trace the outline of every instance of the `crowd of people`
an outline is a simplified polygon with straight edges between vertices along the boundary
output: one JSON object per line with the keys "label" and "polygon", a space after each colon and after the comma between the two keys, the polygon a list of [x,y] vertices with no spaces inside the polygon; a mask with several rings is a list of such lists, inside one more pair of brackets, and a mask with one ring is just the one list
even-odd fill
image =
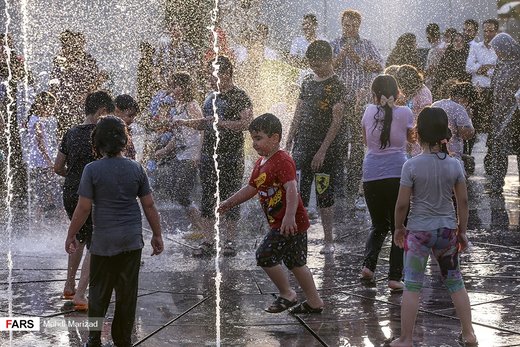
{"label": "crowd of people", "polygon": [[[290,309],[295,313],[320,313],[324,307],[306,263],[308,217],[314,218],[309,207],[312,183],[324,233],[321,254],[334,253],[334,204],[345,199],[347,208],[354,208],[357,197],[363,194],[372,224],[360,270],[360,281],[374,281],[380,251],[389,231],[393,236],[387,287],[396,292],[404,290],[401,335],[391,346],[411,346],[413,327],[429,249],[433,251],[462,323],[462,340],[475,344],[469,303],[460,272],[458,256],[468,245],[466,233],[468,212],[466,180],[474,171],[473,145],[478,134],[487,134],[485,169],[490,181],[490,195],[502,195],[508,155],[520,154],[520,45],[508,34],[500,33],[497,19],[482,22],[483,41],[477,41],[479,22],[468,18],[459,30],[428,23],[425,34],[432,47],[423,55],[412,32],[401,35],[386,61],[372,41],[360,36],[362,13],[348,8],[340,16],[342,35],[330,41],[318,33],[317,16],[307,13],[302,19],[302,35],[294,39],[289,52],[277,52],[268,46],[269,27],[258,23],[255,32],[245,31],[235,46],[227,41],[225,31],[218,27],[217,43],[225,55],[216,56],[211,49],[198,50],[183,39],[183,30],[176,22],[168,26],[168,37],[157,44],[140,43],[136,98],[126,94],[114,98],[101,89],[108,77],[86,50],[85,35],[67,30],[60,35],[61,50],[55,59],[48,89],[36,94],[25,115],[18,110],[16,88],[33,78],[15,51],[11,37],[3,35],[4,48],[0,52],[0,88],[1,127],[12,130],[0,143],[4,157],[9,144],[17,159],[13,175],[18,186],[29,186],[36,218],[41,220],[49,210],[63,205],[71,222],[65,248],[69,254],[68,273],[63,295],[92,317],[104,317],[113,288],[117,296],[112,335],[117,346],[130,346],[130,332],[133,323],[142,241],[140,212],[136,201],[138,197],[153,231],[152,246],[156,255],[163,249],[159,219],[152,195],[178,203],[202,241],[192,254],[197,258],[215,254],[214,225],[217,212],[221,214],[222,255],[229,258],[237,254],[236,233],[240,215],[239,204],[258,194],[270,229],[256,253],[257,264],[262,267],[281,293],[265,311],[275,313]],[[292,79],[283,97],[274,92],[272,101],[262,97],[261,64],[278,60],[290,67]],[[295,110],[285,141],[280,118],[257,109],[275,108],[280,102]],[[249,142],[260,157],[246,186],[242,188]],[[299,304],[280,263],[292,271],[308,299]],[[135,150],[131,132],[133,122],[146,130],[143,150]],[[88,250],[83,265],[77,288],[75,278],[86,246]],[[99,333],[91,332],[89,346],[99,345]],[[193,199],[198,177],[200,182],[201,201]],[[62,184],[62,204],[56,195],[58,181]],[[90,281],[89,300],[84,296]],[[216,192],[223,203],[217,207]],[[235,81],[249,81],[243,87]]]}

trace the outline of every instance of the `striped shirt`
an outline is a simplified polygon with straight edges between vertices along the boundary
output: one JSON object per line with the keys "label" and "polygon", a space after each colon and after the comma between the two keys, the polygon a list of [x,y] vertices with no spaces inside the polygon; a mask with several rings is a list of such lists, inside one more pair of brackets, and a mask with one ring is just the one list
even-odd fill
{"label": "striped shirt", "polygon": [[369,60],[373,60],[379,63],[382,69],[384,65],[384,62],[380,54],[374,44],[370,41],[359,37],[355,38],[349,38],[341,37],[333,40],[331,44],[335,56],[340,53],[342,47],[348,44],[352,45],[355,52],[360,56],[361,60],[358,64],[347,56],[342,64],[337,68],[335,72],[344,84],[346,88],[346,96],[347,100],[355,100],[357,92],[363,88],[370,88],[371,83],[377,74],[366,70],[362,66],[365,61]]}

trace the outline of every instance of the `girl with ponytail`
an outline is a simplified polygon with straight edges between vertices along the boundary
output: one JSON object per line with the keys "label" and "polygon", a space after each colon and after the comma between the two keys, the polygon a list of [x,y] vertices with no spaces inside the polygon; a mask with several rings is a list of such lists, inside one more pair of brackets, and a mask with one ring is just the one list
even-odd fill
{"label": "girl with ponytail", "polygon": [[[394,232],[394,211],[398,193],[401,169],[406,159],[406,148],[407,140],[412,141],[414,118],[411,110],[407,107],[394,105],[398,95],[398,88],[396,80],[392,76],[383,74],[376,77],[373,82],[371,87],[373,103],[368,105],[362,119],[363,136],[367,151],[363,163],[363,188],[372,223],[371,231],[366,242],[364,261],[360,277],[364,281],[373,281],[378,257],[388,231]],[[393,244],[390,254],[390,265],[388,277],[388,287],[393,291],[402,290],[402,250]]]}

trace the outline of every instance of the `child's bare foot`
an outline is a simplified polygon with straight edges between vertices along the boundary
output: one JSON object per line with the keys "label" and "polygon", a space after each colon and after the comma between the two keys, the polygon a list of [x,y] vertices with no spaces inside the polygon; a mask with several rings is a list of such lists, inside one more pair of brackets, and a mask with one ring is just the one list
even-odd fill
{"label": "child's bare foot", "polygon": [[88,309],[88,301],[84,296],[76,295],[75,294],[73,301],[73,305],[75,310],[80,311],[87,311]]}
{"label": "child's bare foot", "polygon": [[363,267],[363,268],[360,274],[360,279],[371,280],[372,280],[374,276],[374,272],[367,268],[368,267]]}
{"label": "child's bare foot", "polygon": [[75,288],[75,284],[73,283],[65,283],[65,286],[63,292],[63,298],[68,300],[73,299],[74,296],[76,291]]}
{"label": "child's bare foot", "polygon": [[469,333],[461,333],[459,336],[459,341],[462,345],[467,346],[478,346],[477,338],[476,337],[473,331]]}
{"label": "child's bare foot", "polygon": [[391,342],[390,345],[390,346],[395,347],[412,347],[412,340],[406,340],[399,337]]}

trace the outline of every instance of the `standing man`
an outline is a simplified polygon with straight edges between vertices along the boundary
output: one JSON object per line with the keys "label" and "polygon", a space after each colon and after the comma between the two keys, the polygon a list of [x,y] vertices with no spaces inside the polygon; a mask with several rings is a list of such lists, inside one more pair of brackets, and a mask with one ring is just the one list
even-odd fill
{"label": "standing man", "polygon": [[446,47],[445,43],[441,40],[441,33],[439,25],[436,23],[429,23],[426,28],[426,34],[428,42],[431,46],[428,52],[426,64],[425,69],[425,85],[431,90],[433,83],[434,76],[436,72],[437,67],[444,52]]}
{"label": "standing man", "polygon": [[[363,105],[369,102],[366,91],[370,90],[370,85],[375,75],[383,70],[384,62],[375,45],[370,41],[360,37],[359,32],[362,18],[360,12],[352,9],[347,9],[341,14],[342,36],[333,40],[331,44],[335,56],[333,62],[335,72],[346,87],[345,118],[339,134],[342,148],[341,152],[346,156],[350,141],[350,155],[346,158],[337,158],[346,163],[347,169],[347,175],[345,179],[343,165],[338,165],[339,169],[337,173],[337,185],[339,193],[344,193],[349,205],[353,207],[360,185],[364,152],[361,129],[361,118],[362,110],[355,105]],[[346,191],[342,188],[346,186]]]}
{"label": "standing man", "polygon": [[[478,100],[474,109],[473,120],[476,132],[479,133],[489,133],[490,121],[492,106],[493,89],[491,87],[491,80],[497,60],[497,56],[490,44],[491,40],[495,37],[498,32],[499,24],[498,20],[494,19],[488,19],[483,22],[483,41],[470,46],[466,67],[466,72],[472,75],[472,83],[477,89],[479,95]],[[467,154],[471,155],[471,151],[474,143],[474,139],[468,140],[468,149]],[[489,158],[486,154],[485,168],[488,172]]]}
{"label": "standing man", "polygon": [[473,19],[467,19],[464,21],[463,28],[463,32],[466,39],[466,41],[470,46],[470,47],[478,43],[476,39],[478,32],[479,25],[477,21]]}
{"label": "standing man", "polygon": [[298,67],[303,67],[305,62],[305,54],[309,44],[318,39],[327,41],[325,38],[317,33],[318,23],[316,15],[311,13],[307,13],[309,14],[304,15],[301,28],[302,28],[303,35],[298,36],[293,39],[290,50],[290,55],[293,60],[297,63]]}
{"label": "standing man", "polygon": [[[244,171],[244,134],[253,118],[252,104],[248,95],[234,84],[233,78],[234,70],[231,61],[226,56],[218,56],[217,63],[219,67],[217,74],[219,82],[217,87],[217,78],[213,73],[213,67],[210,61],[208,65],[208,72],[210,76],[210,82],[214,91],[219,90],[218,94],[210,92],[203,103],[203,118],[177,121],[177,124],[190,127],[204,131],[200,163],[200,178],[202,190],[201,209],[202,225],[206,233],[205,238],[199,247],[193,251],[193,257],[211,256],[215,251],[215,244],[213,243],[215,216],[216,193],[218,192],[222,201],[228,198],[241,188]],[[222,215],[224,234],[222,256],[236,256],[236,241],[237,224],[240,218],[240,207],[236,206]],[[216,125],[218,130],[219,140],[217,144],[217,134],[214,129],[215,111],[218,117]],[[215,151],[217,156],[216,161],[212,158]],[[217,165],[220,173],[217,178]]]}

